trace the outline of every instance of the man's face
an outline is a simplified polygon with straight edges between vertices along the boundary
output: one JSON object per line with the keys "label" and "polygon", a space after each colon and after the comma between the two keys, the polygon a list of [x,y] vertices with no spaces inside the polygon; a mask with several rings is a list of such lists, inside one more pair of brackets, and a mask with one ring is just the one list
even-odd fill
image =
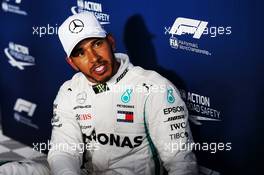
{"label": "man's face", "polygon": [[90,81],[96,83],[100,83],[105,82],[111,78],[116,72],[117,70],[118,64],[114,57],[113,51],[114,45],[114,40],[112,36],[108,34],[106,38],[89,38],[82,41],[76,45],[71,54],[70,58],[67,59],[68,63],[76,70],[80,70],[88,79]]}

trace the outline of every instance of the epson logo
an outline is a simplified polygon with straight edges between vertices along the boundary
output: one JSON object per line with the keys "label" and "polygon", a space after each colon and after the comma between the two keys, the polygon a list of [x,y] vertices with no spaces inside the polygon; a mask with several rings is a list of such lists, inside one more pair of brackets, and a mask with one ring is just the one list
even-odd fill
{"label": "epson logo", "polygon": [[15,104],[14,109],[15,111],[20,112],[26,112],[28,116],[32,117],[37,106],[36,104],[30,102],[20,98],[18,98]]}
{"label": "epson logo", "polygon": [[170,112],[175,113],[184,111],[184,106],[178,106],[174,107],[168,108],[163,109],[165,115],[172,113]]}
{"label": "epson logo", "polygon": [[199,39],[203,33],[208,23],[209,22],[197,20],[187,18],[179,17],[178,16],[175,21],[169,32],[170,34],[174,35],[181,35],[186,33],[189,34],[193,34],[193,38]]}

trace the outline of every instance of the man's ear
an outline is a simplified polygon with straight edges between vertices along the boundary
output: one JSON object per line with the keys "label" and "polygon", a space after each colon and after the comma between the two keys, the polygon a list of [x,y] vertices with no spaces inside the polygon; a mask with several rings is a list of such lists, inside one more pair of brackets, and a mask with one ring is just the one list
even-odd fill
{"label": "man's ear", "polygon": [[74,70],[79,71],[79,70],[74,63],[71,57],[67,57],[66,60],[67,62]]}
{"label": "man's ear", "polygon": [[107,34],[107,39],[113,50],[114,52],[116,48],[115,41],[115,40],[112,34]]}

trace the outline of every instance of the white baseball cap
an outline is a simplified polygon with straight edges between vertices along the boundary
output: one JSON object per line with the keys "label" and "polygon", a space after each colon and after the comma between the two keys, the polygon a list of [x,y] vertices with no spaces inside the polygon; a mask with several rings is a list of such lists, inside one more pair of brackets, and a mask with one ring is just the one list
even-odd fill
{"label": "white baseball cap", "polygon": [[102,38],[106,37],[106,32],[102,27],[92,12],[88,12],[86,11],[84,12],[78,13],[68,17],[59,28],[58,31],[59,38],[66,53],[68,57],[69,57],[74,47],[82,40],[87,38],[96,37]]}

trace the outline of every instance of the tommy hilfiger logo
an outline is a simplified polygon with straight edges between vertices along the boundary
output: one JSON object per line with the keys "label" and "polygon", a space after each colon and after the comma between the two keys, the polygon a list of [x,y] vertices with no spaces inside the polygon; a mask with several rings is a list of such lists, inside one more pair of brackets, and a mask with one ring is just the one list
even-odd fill
{"label": "tommy hilfiger logo", "polygon": [[133,123],[134,117],[133,112],[125,111],[118,111],[117,116],[117,122],[124,122]]}

